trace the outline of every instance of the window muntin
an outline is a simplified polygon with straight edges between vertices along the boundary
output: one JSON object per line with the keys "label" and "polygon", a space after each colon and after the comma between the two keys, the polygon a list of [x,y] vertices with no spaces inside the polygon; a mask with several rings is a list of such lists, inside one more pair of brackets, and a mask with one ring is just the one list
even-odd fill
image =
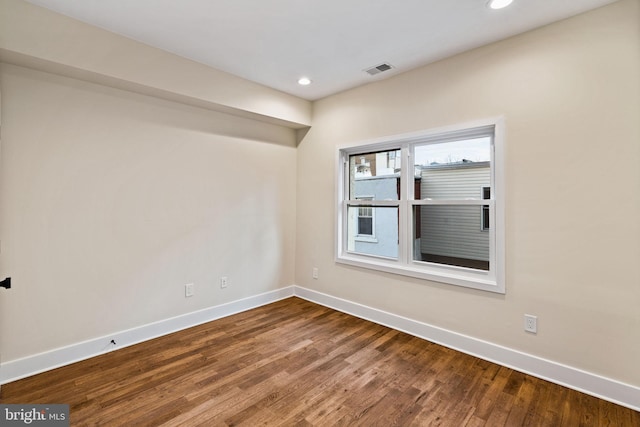
{"label": "window muntin", "polygon": [[[453,128],[444,132],[433,131],[387,139],[378,143],[352,147],[339,150],[343,165],[339,189],[338,246],[336,260],[344,263],[447,283],[503,293],[503,226],[501,197],[495,197],[502,188],[501,151],[502,121],[497,120],[474,126]],[[378,254],[373,241],[367,248],[355,248],[356,238],[351,216],[358,216],[360,207],[371,207],[374,219],[373,232],[379,242],[381,237],[376,230],[385,229],[394,231],[388,239],[398,251],[385,255]],[[365,191],[358,187],[368,180],[386,180],[387,193],[383,195],[369,191],[372,200],[358,200],[355,196]],[[394,212],[383,222],[378,212]],[[390,183],[395,178],[395,191]]]}

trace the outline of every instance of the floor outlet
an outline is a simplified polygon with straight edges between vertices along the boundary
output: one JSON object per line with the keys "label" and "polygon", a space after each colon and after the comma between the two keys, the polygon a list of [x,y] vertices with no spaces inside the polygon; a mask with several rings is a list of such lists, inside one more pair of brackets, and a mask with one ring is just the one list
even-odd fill
{"label": "floor outlet", "polygon": [[220,288],[226,288],[228,285],[228,278],[225,276],[224,276],[220,278]]}
{"label": "floor outlet", "polygon": [[185,297],[190,297],[194,295],[194,284],[192,283],[188,284],[185,284]]}
{"label": "floor outlet", "polygon": [[537,316],[536,316],[525,314],[524,319],[524,327],[525,331],[532,333],[537,333]]}

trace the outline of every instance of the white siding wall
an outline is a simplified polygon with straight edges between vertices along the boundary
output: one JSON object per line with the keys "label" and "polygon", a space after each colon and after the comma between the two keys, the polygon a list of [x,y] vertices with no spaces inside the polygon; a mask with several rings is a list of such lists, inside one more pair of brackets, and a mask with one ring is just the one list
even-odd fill
{"label": "white siding wall", "polygon": [[[482,231],[481,216],[481,206],[423,206],[421,214],[421,225],[422,229],[421,248],[421,253],[489,261],[489,232]],[[485,165],[470,165],[459,168],[447,167],[426,169],[422,171],[421,197],[435,199],[451,199],[482,198],[482,186],[490,186],[490,168]]]}
{"label": "white siding wall", "polygon": [[422,171],[421,198],[442,199],[450,199],[481,198],[481,187],[490,185],[490,171],[488,162],[480,162],[467,164],[461,167],[443,166],[436,168],[427,168]]}

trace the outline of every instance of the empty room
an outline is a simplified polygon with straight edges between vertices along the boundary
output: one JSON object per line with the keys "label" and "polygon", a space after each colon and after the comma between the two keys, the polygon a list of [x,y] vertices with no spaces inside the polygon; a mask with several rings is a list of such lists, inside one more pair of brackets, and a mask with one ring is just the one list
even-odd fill
{"label": "empty room", "polygon": [[480,426],[640,426],[640,0],[386,1],[217,0],[155,1],[0,0],[0,417],[2,425],[147,426],[245,425]]}

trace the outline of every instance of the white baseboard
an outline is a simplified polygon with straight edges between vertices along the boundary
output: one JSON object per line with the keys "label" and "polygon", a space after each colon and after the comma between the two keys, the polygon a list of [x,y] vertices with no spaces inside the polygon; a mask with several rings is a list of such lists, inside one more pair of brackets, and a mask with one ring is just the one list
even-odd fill
{"label": "white baseboard", "polygon": [[[635,410],[640,412],[640,388],[555,362],[407,318],[377,309],[298,286],[291,286],[164,320],[27,357],[2,363],[0,367],[0,385],[83,360],[171,333],[294,296],[404,332],[415,336],[513,369]],[[118,344],[114,347],[108,345],[111,339]]]}
{"label": "white baseboard", "polygon": [[627,407],[640,412],[640,388],[555,362],[498,345],[380,310],[295,285],[294,291],[296,296],[321,305],[404,332],[409,334],[518,371]]}
{"label": "white baseboard", "polygon": [[[178,331],[274,302],[294,295],[294,286],[279,289],[186,314],[97,338],[20,359],[5,362],[0,365],[0,385],[83,360]],[[114,346],[109,344],[112,339],[118,344]]]}

